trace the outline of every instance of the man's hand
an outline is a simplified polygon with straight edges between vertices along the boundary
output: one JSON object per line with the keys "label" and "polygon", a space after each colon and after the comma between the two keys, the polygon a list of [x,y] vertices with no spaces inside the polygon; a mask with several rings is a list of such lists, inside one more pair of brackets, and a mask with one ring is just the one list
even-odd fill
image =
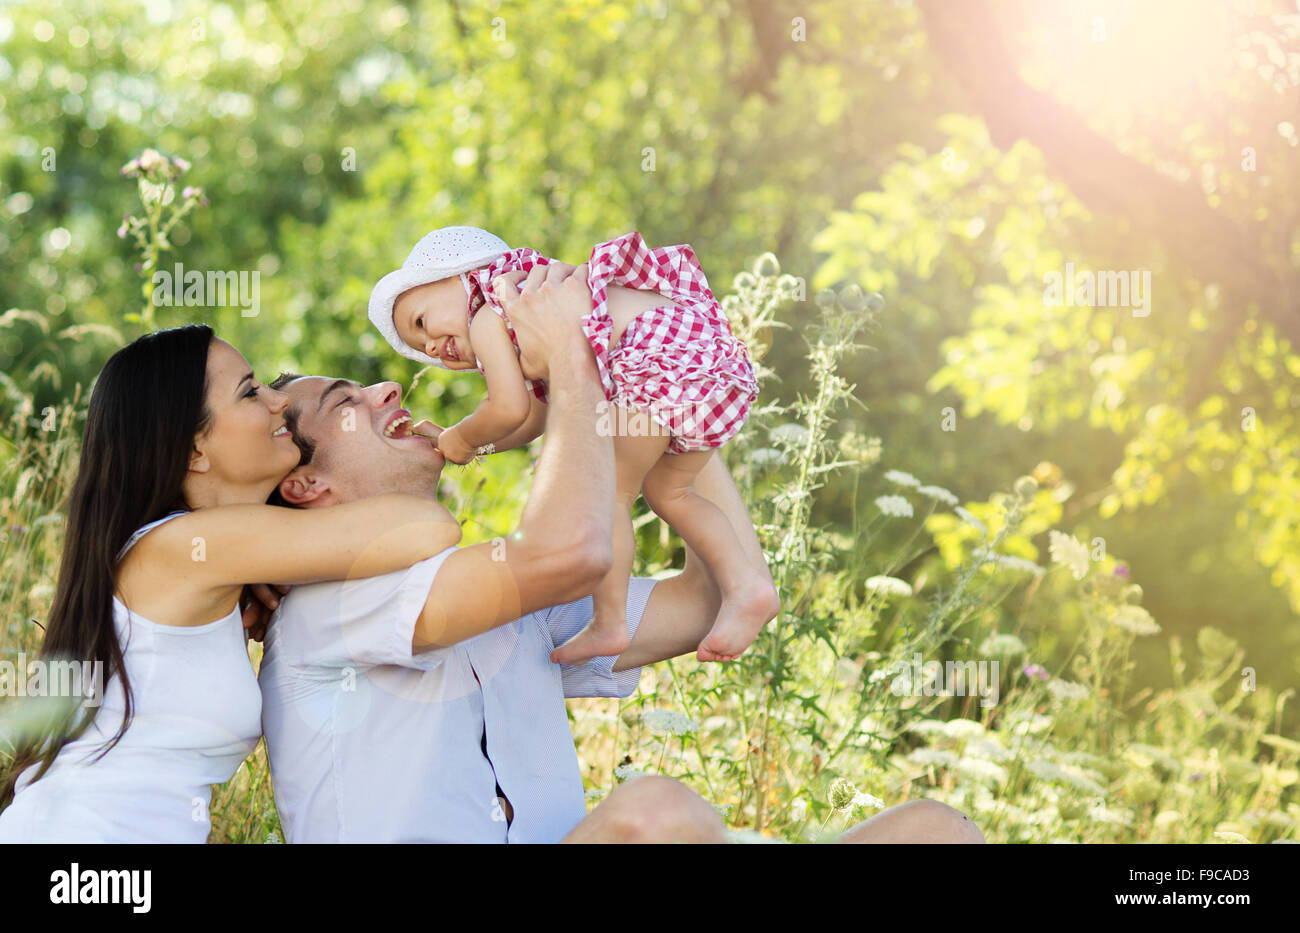
{"label": "man's hand", "polygon": [[291,587],[286,585],[254,584],[245,586],[240,601],[243,625],[252,639],[259,642],[263,641],[268,623],[282,596],[290,592]]}
{"label": "man's hand", "polygon": [[436,443],[444,458],[451,462],[463,465],[472,461],[476,453],[461,437],[459,430],[454,426],[444,430],[437,436]]}
{"label": "man's hand", "polygon": [[493,289],[514,329],[520,349],[520,366],[526,378],[548,380],[551,363],[562,364],[584,348],[591,352],[581,331],[581,318],[591,312],[591,294],[587,282],[587,267],[585,263],[568,272],[562,263],[533,266],[520,290],[515,284],[517,277],[502,275],[493,280]]}

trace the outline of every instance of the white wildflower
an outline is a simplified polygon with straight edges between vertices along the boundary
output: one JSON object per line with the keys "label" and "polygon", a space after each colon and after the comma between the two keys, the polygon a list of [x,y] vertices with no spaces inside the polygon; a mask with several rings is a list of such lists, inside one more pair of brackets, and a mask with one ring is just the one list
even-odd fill
{"label": "white wildflower", "polygon": [[1067,566],[1076,580],[1081,579],[1087,574],[1089,566],[1089,554],[1085,545],[1073,536],[1062,533],[1053,529],[1049,533],[1049,551],[1053,562]]}
{"label": "white wildflower", "polygon": [[1013,724],[1012,729],[1013,734],[1021,735],[1028,734],[1035,734],[1049,728],[1054,720],[1049,716],[1020,711],[1012,714],[1009,718]]}
{"label": "white wildflower", "polygon": [[1250,844],[1250,840],[1243,835],[1235,832],[1227,831],[1214,831],[1214,838],[1224,843],[1235,844]]}
{"label": "white wildflower", "polygon": [[955,771],[978,782],[983,782],[995,785],[1000,785],[1008,779],[1008,773],[1006,769],[990,761],[978,758],[968,757],[963,757],[956,763]]}
{"label": "white wildflower", "polygon": [[889,677],[891,672],[886,669],[876,669],[868,676],[868,682],[871,684],[877,683]]}
{"label": "white wildflower", "polygon": [[1083,700],[1088,698],[1090,691],[1086,686],[1057,678],[1048,682],[1046,688],[1055,700],[1062,702],[1069,701]]}
{"label": "white wildflower", "polygon": [[1004,761],[1014,757],[1014,753],[1003,746],[993,738],[984,738],[967,742],[965,749],[967,756],[972,756],[994,761]]}
{"label": "white wildflower", "polygon": [[1086,792],[1100,796],[1104,794],[1104,788],[1080,769],[1074,768],[1066,768],[1042,758],[1035,758],[1026,763],[1026,769],[1041,779],[1048,781],[1054,781],[1068,784]]}
{"label": "white wildflower", "polygon": [[852,802],[852,806],[863,807],[868,807],[876,809],[883,809],[885,803],[879,798],[864,792],[857,792],[853,798]]}
{"label": "white wildflower", "polygon": [[1112,619],[1113,624],[1137,635],[1154,635],[1161,631],[1160,627],[1146,610],[1140,606],[1124,605],[1115,614]]}
{"label": "white wildflower", "polygon": [[1179,761],[1162,748],[1140,743],[1131,743],[1124,749],[1124,756],[1140,767],[1148,768],[1154,766],[1169,773],[1177,773],[1182,769]]}
{"label": "white wildflower", "polygon": [[1037,575],[1045,572],[1044,568],[1032,561],[1019,557],[990,552],[982,555],[1001,566],[1013,570]]}
{"label": "white wildflower", "polygon": [[951,767],[955,765],[958,760],[958,756],[952,752],[943,749],[919,748],[914,750],[907,756],[907,760],[916,764],[932,766]]}
{"label": "white wildflower", "polygon": [[885,596],[907,597],[912,595],[912,586],[905,581],[888,575],[878,575],[869,578],[864,582],[867,589]]}
{"label": "white wildflower", "polygon": [[887,515],[898,517],[913,517],[913,508],[910,502],[902,496],[894,495],[886,495],[875,498],[875,503],[879,509]]}
{"label": "white wildflower", "polygon": [[948,506],[956,506],[958,502],[957,497],[945,488],[933,485],[926,485],[918,487],[917,492],[920,494],[940,502]]}
{"label": "white wildflower", "polygon": [[683,713],[670,710],[647,710],[642,713],[642,724],[652,732],[679,735],[694,733],[699,727],[697,722]]}
{"label": "white wildflower", "polygon": [[764,447],[753,450],[750,455],[750,461],[756,465],[763,466],[770,464],[780,464],[785,462],[785,454],[782,452],[773,448]]}
{"label": "white wildflower", "polygon": [[630,765],[621,765],[614,769],[614,776],[620,781],[625,781],[643,777],[648,773],[634,768]]}
{"label": "white wildflower", "polygon": [[884,473],[884,478],[888,481],[895,484],[917,489],[921,484],[915,477],[904,471],[890,469]]}
{"label": "white wildflower", "polygon": [[947,725],[946,721],[935,719],[923,719],[911,723],[906,727],[906,731],[917,734],[924,735],[946,735]]}
{"label": "white wildflower", "polygon": [[985,734],[985,728],[981,723],[969,719],[959,718],[945,722],[943,732],[947,737],[959,740],[968,740],[981,737]]}
{"label": "white wildflower", "polygon": [[808,805],[806,800],[802,798],[796,798],[791,805],[791,817],[796,822],[802,822],[806,817],[807,809]]}
{"label": "white wildflower", "polygon": [[1028,650],[1025,644],[1015,635],[1008,633],[997,633],[992,635],[983,642],[979,649],[979,653],[986,656],[999,659],[1006,659],[1023,654]]}

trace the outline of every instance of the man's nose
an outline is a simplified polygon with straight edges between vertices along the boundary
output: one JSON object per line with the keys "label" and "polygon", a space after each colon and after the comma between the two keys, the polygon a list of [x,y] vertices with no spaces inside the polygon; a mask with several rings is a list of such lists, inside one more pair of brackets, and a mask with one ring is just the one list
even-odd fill
{"label": "man's nose", "polygon": [[400,405],[401,397],[401,385],[395,382],[381,382],[368,387],[366,391],[374,408],[381,409],[394,405]]}

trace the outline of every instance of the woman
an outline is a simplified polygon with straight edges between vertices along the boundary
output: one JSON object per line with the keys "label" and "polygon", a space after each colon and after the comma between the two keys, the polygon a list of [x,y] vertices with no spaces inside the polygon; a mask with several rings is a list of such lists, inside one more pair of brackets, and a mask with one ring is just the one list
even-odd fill
{"label": "woman", "polygon": [[21,743],[0,782],[0,841],[205,842],[211,785],[229,780],[260,737],[261,696],[246,650],[238,598],[245,583],[266,580],[289,584],[378,575],[407,567],[460,541],[460,529],[432,499],[392,494],[326,509],[292,510],[263,504],[301,456],[283,420],[288,396],[258,384],[241,354],[202,324],[151,333],[115,353],[102,370],[91,398],[59,578],[42,649],[43,657],[102,661],[105,687],[102,703],[61,734],[42,734]]}

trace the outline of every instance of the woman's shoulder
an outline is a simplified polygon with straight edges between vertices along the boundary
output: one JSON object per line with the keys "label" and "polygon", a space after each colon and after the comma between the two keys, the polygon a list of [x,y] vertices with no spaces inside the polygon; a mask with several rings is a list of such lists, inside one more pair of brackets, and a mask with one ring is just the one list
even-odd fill
{"label": "woman's shoulder", "polygon": [[178,510],[172,511],[160,518],[143,525],[132,534],[118,552],[117,559],[119,563],[126,555],[143,537],[156,528],[174,519],[191,514],[188,510]]}

